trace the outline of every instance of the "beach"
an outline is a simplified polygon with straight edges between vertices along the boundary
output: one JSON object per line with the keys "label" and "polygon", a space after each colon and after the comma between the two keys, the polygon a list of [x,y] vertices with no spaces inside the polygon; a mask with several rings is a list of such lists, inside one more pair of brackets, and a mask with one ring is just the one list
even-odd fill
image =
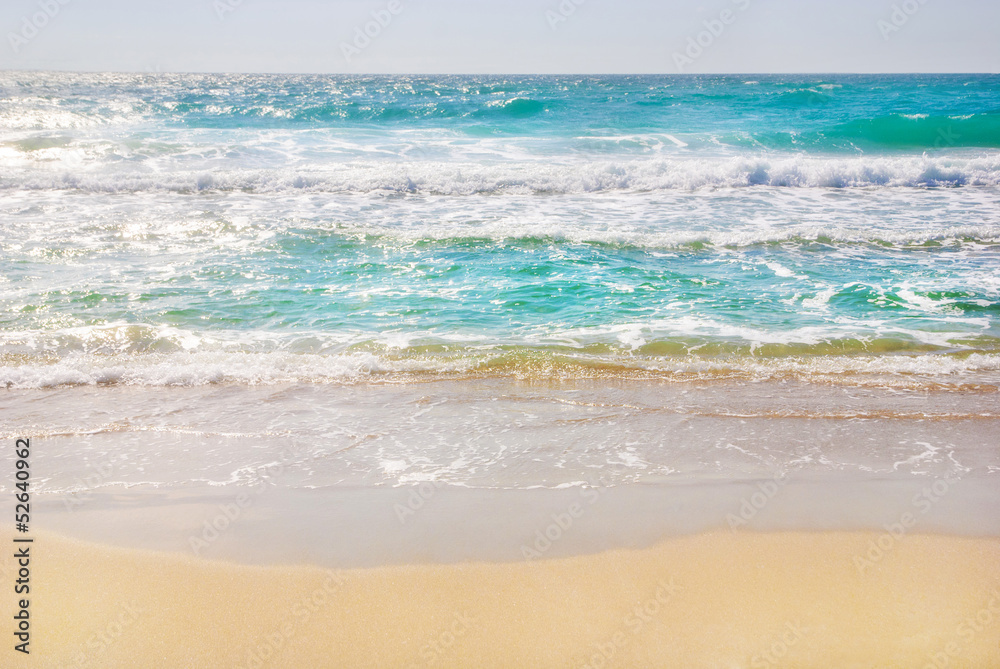
{"label": "beach", "polygon": [[[9,446],[10,472],[29,460],[30,487],[0,476],[0,494],[31,493],[30,528],[0,522],[0,541],[30,553],[31,604],[0,597],[0,618],[31,610],[31,656],[4,648],[0,664],[11,667],[899,667],[988,669],[1000,662],[1000,143],[996,75],[518,76],[183,75],[4,72],[0,76],[0,439]],[[10,557],[0,563],[5,590],[20,569]],[[30,440],[30,455],[13,457],[14,444]]]}
{"label": "beach", "polygon": [[36,573],[49,588],[35,600],[40,632],[50,638],[29,661],[17,660],[9,667],[134,666],[138,657],[145,666],[312,666],[316,667],[369,666],[682,666],[703,667],[933,666],[935,655],[958,667],[989,667],[1000,641],[1000,582],[997,571],[1000,543],[992,540],[911,535],[869,573],[859,573],[850,559],[878,540],[874,533],[798,533],[704,534],[677,539],[640,551],[623,550],[529,563],[471,563],[336,570],[302,567],[248,567],[82,543],[38,535],[48,557]]}
{"label": "beach", "polygon": [[[32,579],[44,585],[32,603],[36,635],[46,640],[23,666],[131,667],[139,656],[152,666],[554,666],[925,667],[945,657],[952,667],[989,667],[999,639],[1000,499],[990,473],[996,468],[993,392],[950,388],[914,391],[764,384],[751,396],[737,383],[559,383],[493,380],[330,387],[136,389],[106,388],[8,392],[4,410],[16,422],[38,421],[37,406],[60,405],[64,412],[34,427],[35,466],[53,476],[65,493],[37,496]],[[378,442],[403,443],[437,463],[451,460],[431,449],[441,433],[493,455],[479,470],[466,466],[448,472],[404,469]],[[329,441],[303,439],[298,431],[317,422],[348,429],[379,424],[361,440],[372,443],[394,485],[372,484],[373,463],[332,456]],[[259,407],[218,431],[204,418],[232,405]],[[241,475],[214,481],[210,463],[242,462]],[[631,451],[597,436],[626,434],[652,446]],[[904,443],[910,430],[920,438],[894,452],[882,451],[888,431]],[[497,454],[522,443],[535,455],[530,476],[523,471],[525,453]],[[288,421],[293,407],[307,417],[282,435],[271,421]],[[501,417],[509,423],[492,450],[483,439]],[[573,424],[589,425],[571,460]],[[190,482],[179,462],[203,472],[209,480]],[[342,412],[335,422],[316,417],[334,406]],[[937,440],[950,444],[947,452],[926,447]],[[552,397],[579,400],[571,410]],[[677,434],[661,442],[642,434]]]}

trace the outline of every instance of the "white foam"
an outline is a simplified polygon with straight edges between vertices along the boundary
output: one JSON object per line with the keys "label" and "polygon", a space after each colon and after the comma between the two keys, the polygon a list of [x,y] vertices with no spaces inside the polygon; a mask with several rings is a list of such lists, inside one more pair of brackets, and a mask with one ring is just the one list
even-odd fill
{"label": "white foam", "polygon": [[805,308],[819,310],[828,310],[829,306],[829,300],[837,293],[839,289],[835,287],[829,287],[820,291],[815,297],[803,299],[800,304]]}
{"label": "white foam", "polygon": [[[351,383],[381,379],[406,380],[417,376],[491,374],[482,364],[503,357],[504,351],[494,350],[461,356],[391,357],[365,353],[330,355],[278,353],[183,353],[128,356],[78,355],[50,363],[0,364],[0,387],[27,389],[65,386],[124,385],[160,387],[221,384],[270,385],[293,383]],[[865,377],[889,376],[907,380],[975,381],[975,375],[1000,372],[1000,355],[976,353],[963,357],[930,354],[918,355],[877,355],[773,357],[741,356],[718,358],[693,356],[661,357],[626,355],[591,356],[580,353],[570,357],[583,364],[618,365],[623,372],[641,371],[662,375],[740,375],[762,379],[796,376],[806,380],[834,376],[851,378],[862,384]],[[996,383],[994,374],[983,382]]]}
{"label": "white foam", "polygon": [[210,163],[196,170],[132,168],[119,165],[80,169],[58,161],[53,166],[39,163],[27,168],[20,157],[14,166],[0,162],[3,189],[54,190],[72,189],[95,192],[194,191],[246,191],[268,193],[287,191],[424,193],[454,195],[523,193],[587,193],[618,190],[631,191],[684,190],[765,186],[788,188],[859,188],[882,187],[1000,186],[1000,153],[990,152],[974,157],[925,156],[829,158],[783,155],[673,159],[565,160],[504,161],[490,164],[483,163],[374,160],[324,164],[315,162],[307,169],[235,169]]}

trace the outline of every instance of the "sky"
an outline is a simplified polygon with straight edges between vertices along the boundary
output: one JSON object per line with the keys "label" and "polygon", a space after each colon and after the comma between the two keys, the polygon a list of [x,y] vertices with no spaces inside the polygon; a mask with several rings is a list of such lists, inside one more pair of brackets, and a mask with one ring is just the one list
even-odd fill
{"label": "sky", "polygon": [[407,73],[581,73],[1000,72],[1000,1],[984,0],[492,0],[3,0],[0,10],[0,70],[199,72]]}

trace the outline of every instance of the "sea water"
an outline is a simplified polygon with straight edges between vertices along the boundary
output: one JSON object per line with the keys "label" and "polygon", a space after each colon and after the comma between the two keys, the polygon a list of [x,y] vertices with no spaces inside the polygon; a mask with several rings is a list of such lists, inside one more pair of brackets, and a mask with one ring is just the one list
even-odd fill
{"label": "sea water", "polygon": [[284,488],[442,483],[490,489],[770,479],[786,471],[811,476],[994,476],[1000,467],[995,450],[1000,345],[1000,79],[995,75],[664,76],[338,76],[22,73],[0,74],[0,386],[5,386],[5,433],[51,439],[41,489],[56,493],[121,485],[238,487],[268,479],[268,465],[281,463]]}
{"label": "sea water", "polygon": [[0,181],[2,284],[0,295],[0,384],[22,388],[80,384],[194,385],[208,383],[331,382],[384,376],[453,374],[547,376],[719,374],[780,375],[903,373],[963,379],[997,372],[1000,304],[1000,79],[993,75],[822,76],[396,77],[3,73],[0,83]]}

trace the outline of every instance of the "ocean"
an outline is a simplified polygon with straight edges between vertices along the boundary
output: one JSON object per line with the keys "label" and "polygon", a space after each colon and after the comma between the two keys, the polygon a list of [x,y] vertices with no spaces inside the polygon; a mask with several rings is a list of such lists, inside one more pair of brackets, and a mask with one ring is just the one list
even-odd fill
{"label": "ocean", "polygon": [[[1000,78],[994,75],[847,76],[392,77],[7,73],[2,78],[0,177],[2,276],[0,295],[0,387],[67,392],[74,407],[86,387],[166,405],[197,390],[257,393],[290,388],[297,401],[326,410],[325,393],[357,399],[373,392],[417,393],[429,383],[477,383],[487,406],[454,431],[465,410],[431,400],[410,412],[447,413],[409,437],[354,449],[378,405],[317,421],[288,418],[290,434],[310,439],[310,448],[362,459],[349,473],[337,461],[327,482],[401,483],[440,478],[466,484],[520,486],[712,470],[742,477],[754,461],[720,467],[693,436],[690,449],[704,456],[689,470],[662,452],[662,406],[677,407],[693,383],[732,382],[735,389],[705,392],[700,411],[734,414],[734,396],[756,404],[748,413],[849,416],[850,389],[970,390],[980,399],[872,400],[882,412],[910,401],[909,412],[989,417],[1000,372]],[[512,415],[533,414],[497,387],[510,383],[591,383],[580,403],[558,390],[531,390],[574,420],[587,411],[638,412],[632,438],[618,427],[545,421],[521,435],[508,433]],[[235,416],[225,398],[200,421],[235,420],[234,434],[285,434],[265,410]],[[797,395],[824,394],[822,411],[761,398],[755,383],[800,384]],[[566,438],[596,452],[583,471],[579,452],[556,458],[543,471],[521,470],[546,447],[562,452]],[[237,448],[210,481],[230,481],[249,455]],[[99,431],[116,422],[82,408],[75,420]],[[788,464],[757,449],[766,477]],[[404,424],[407,402],[397,399],[383,411]],[[505,458],[517,475],[481,474]],[[610,383],[627,397],[616,403],[604,396]],[[198,421],[168,429],[210,430]],[[60,423],[58,434],[84,429]],[[420,460],[431,446],[444,453]]]}
{"label": "ocean", "polygon": [[1000,334],[1000,79],[993,75],[875,76],[390,77],[53,74],[4,73],[0,107],[3,276],[0,385],[45,388],[68,384],[196,385],[206,383],[339,382],[452,375],[549,377],[832,376],[969,379],[994,378]]}

